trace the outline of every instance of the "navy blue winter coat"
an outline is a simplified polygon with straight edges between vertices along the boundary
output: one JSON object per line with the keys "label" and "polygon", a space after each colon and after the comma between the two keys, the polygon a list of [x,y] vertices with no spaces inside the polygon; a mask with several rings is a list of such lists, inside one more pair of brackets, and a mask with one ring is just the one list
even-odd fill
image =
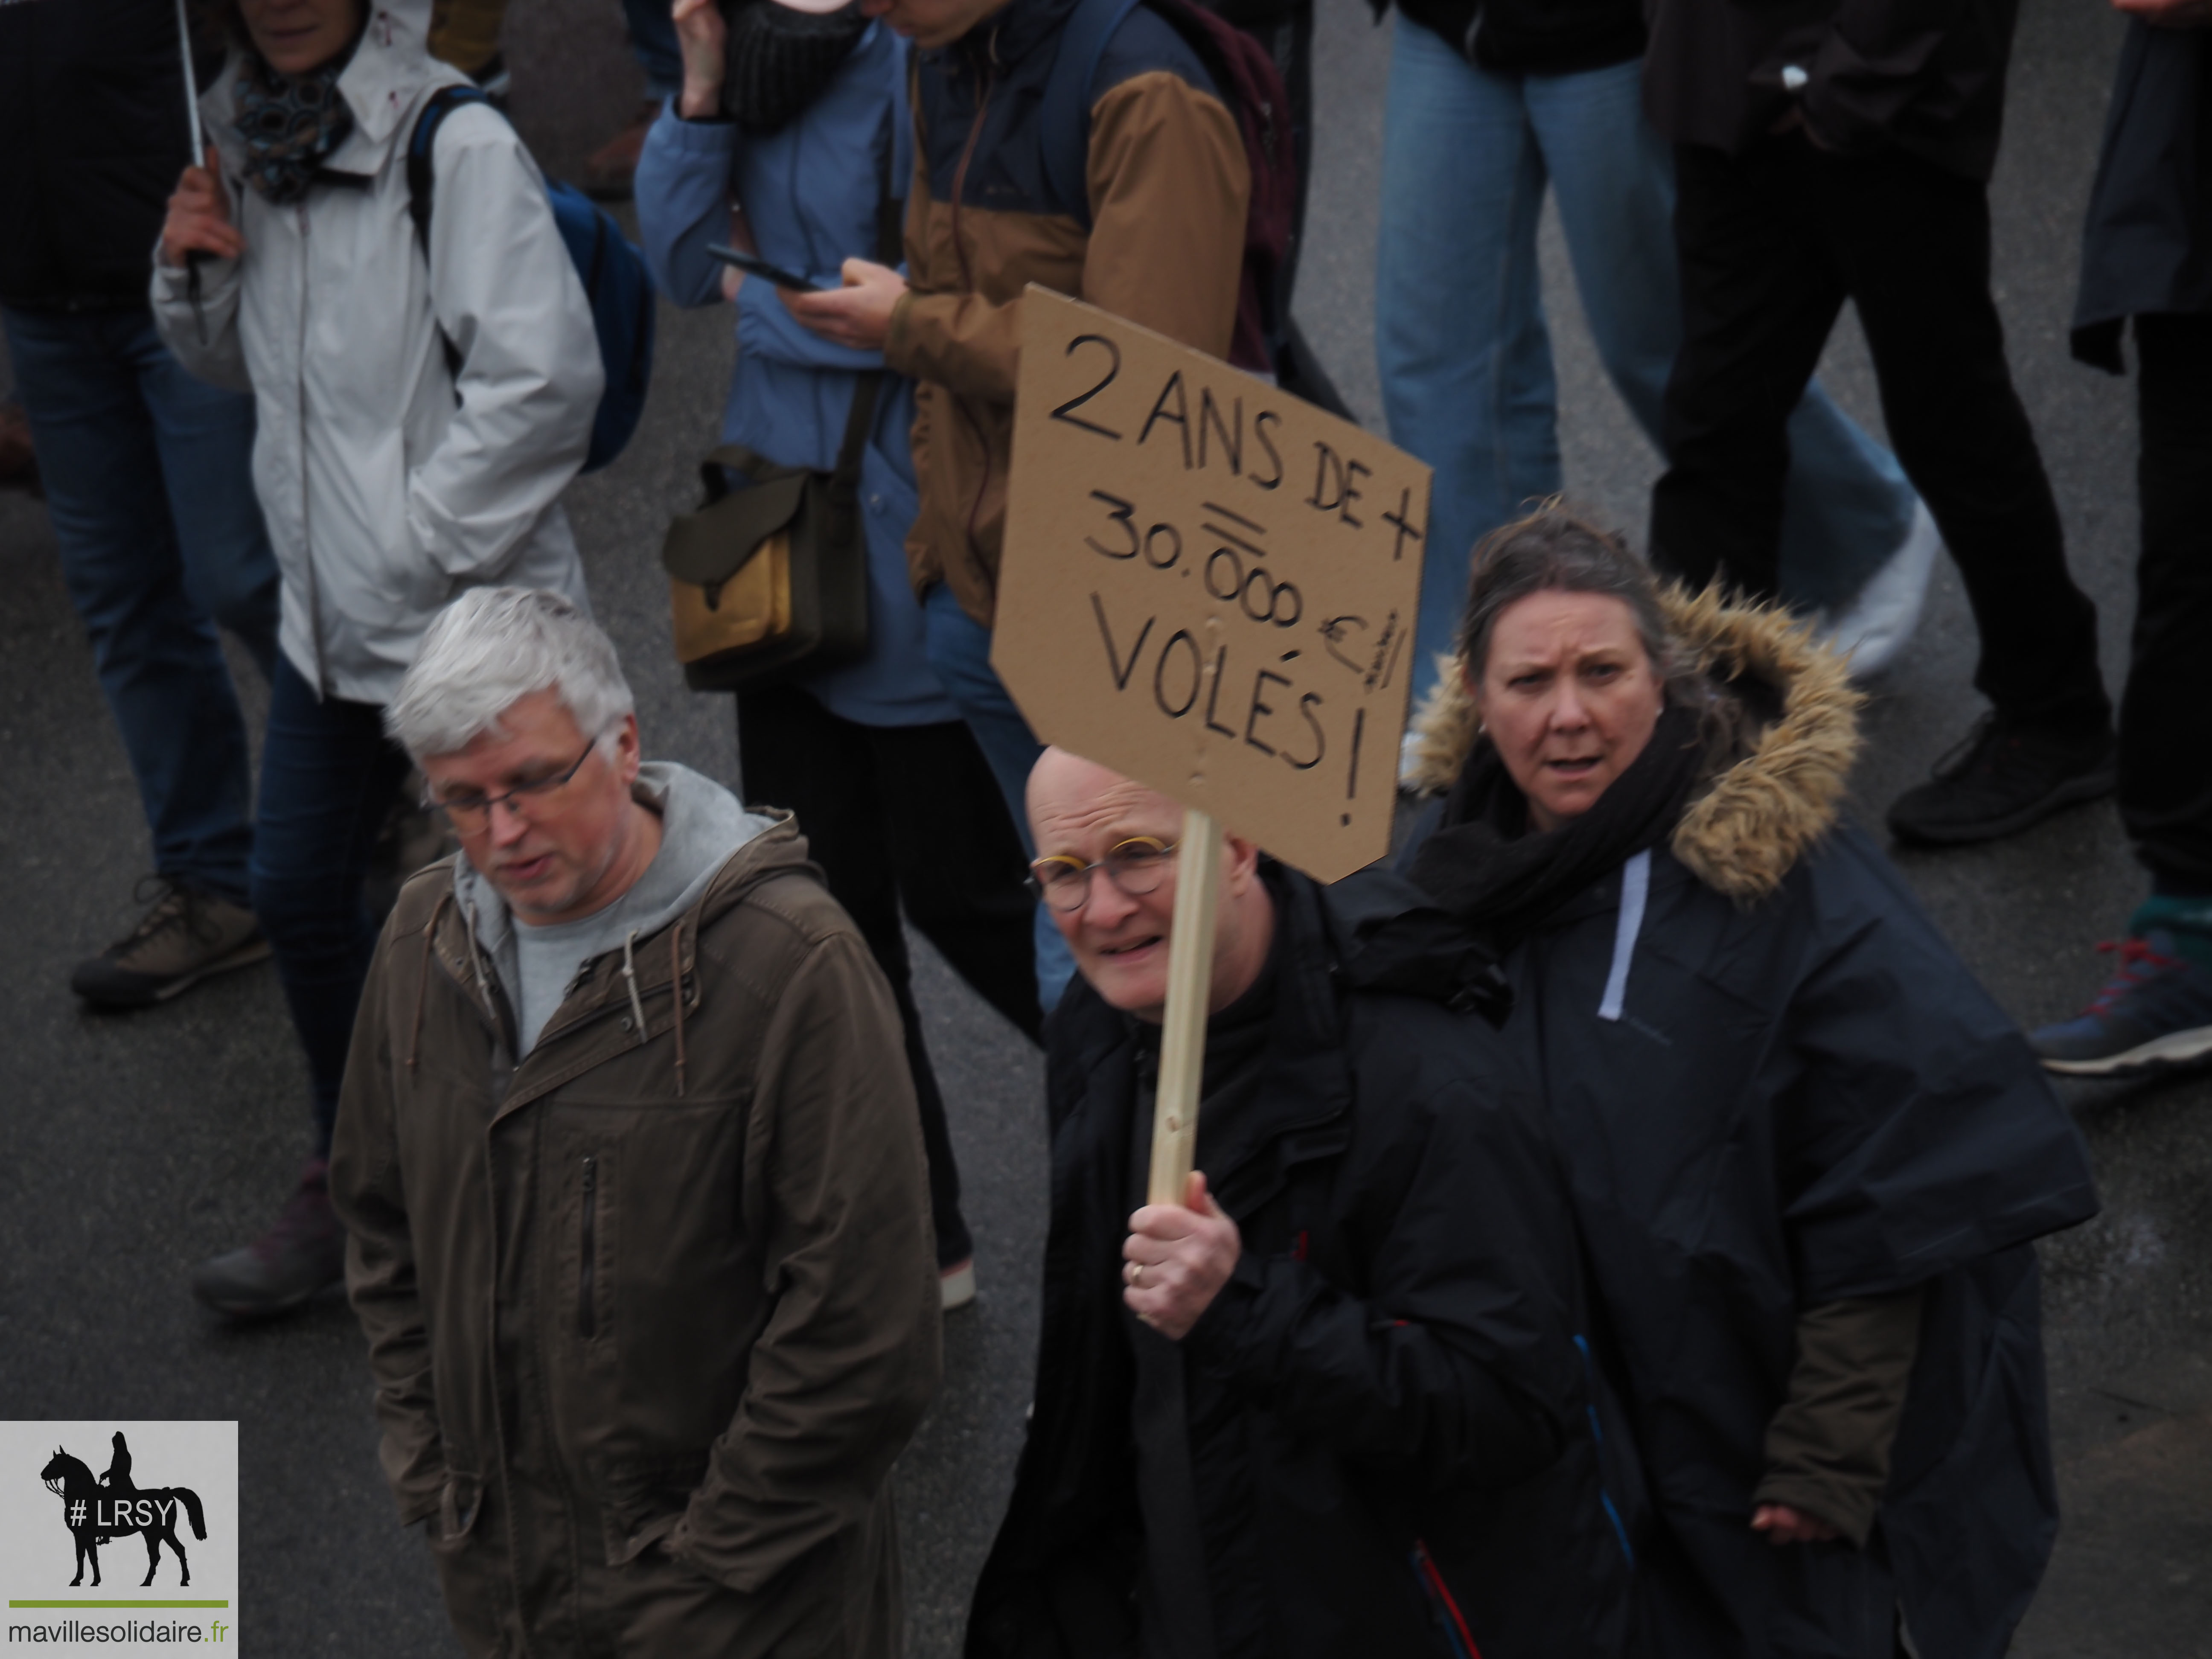
{"label": "navy blue winter coat", "polygon": [[[1731,610],[1705,598],[1673,603],[1675,627],[1720,679],[1743,675],[1773,693],[1781,710],[1747,754],[1696,793],[1670,839],[1567,899],[1504,960],[1517,1004],[1504,1029],[1537,1076],[1568,1164],[1574,1208],[1632,1417],[1654,1516],[1639,1577],[1639,1652],[1674,1659],[1893,1659],[1898,1610],[1922,1655],[1998,1659],[2036,1588],[2056,1532],[2033,1239],[2091,1217],[2097,1206],[2083,1145],[2018,1032],[1945,942],[1880,849],[1836,815],[1855,741],[1855,704],[1840,666],[1773,612]],[[1748,1528],[1766,1427],[1786,1396],[1800,1313],[1844,1298],[1899,1292],[1927,1286],[1922,1339],[1880,1517],[1864,1552],[1843,1542],[1778,1547]],[[1471,705],[1449,692],[1421,734],[1426,786],[1455,778],[1477,737]]]}

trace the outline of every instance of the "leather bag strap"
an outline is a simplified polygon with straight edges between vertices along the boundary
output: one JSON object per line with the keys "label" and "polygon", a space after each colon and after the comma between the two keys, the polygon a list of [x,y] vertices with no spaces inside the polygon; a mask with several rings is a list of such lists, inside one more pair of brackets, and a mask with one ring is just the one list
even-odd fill
{"label": "leather bag strap", "polygon": [[[857,379],[845,433],[831,478],[831,487],[848,500],[857,496],[863,453],[872,429],[885,370],[862,373]],[[878,263],[896,267],[902,250],[904,204],[894,193],[891,174],[896,139],[887,123],[878,167],[878,192],[875,254]]]}

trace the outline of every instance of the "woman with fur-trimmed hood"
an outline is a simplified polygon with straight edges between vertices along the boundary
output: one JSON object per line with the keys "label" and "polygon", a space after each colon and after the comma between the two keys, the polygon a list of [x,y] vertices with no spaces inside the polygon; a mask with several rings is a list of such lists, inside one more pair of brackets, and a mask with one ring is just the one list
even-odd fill
{"label": "woman with fur-trimmed hood", "polygon": [[1639,1555],[1638,1651],[1654,1656],[1996,1658],[2034,1592],[2057,1527],[2045,1410],[2034,1237],[2085,1220],[2097,1206],[2082,1146],[2019,1034],[1931,925],[1878,848],[1838,813],[1858,739],[1846,670],[1782,611],[1665,592],[1620,541],[1551,509],[1495,533],[1478,550],[1457,664],[1422,716],[1419,782],[1435,801],[1402,866],[1429,899],[1496,951],[1517,1001],[1508,1026],[1535,1056],[1605,1322],[1604,1364],[1627,1402],[1652,1500]]}

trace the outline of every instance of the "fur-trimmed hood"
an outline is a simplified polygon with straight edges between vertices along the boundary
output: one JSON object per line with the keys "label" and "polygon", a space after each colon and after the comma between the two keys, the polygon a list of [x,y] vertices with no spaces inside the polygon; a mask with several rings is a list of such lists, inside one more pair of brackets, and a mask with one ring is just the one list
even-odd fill
{"label": "fur-trimmed hood", "polygon": [[[1817,641],[1809,627],[1778,606],[1734,603],[1713,588],[1693,595],[1676,586],[1661,595],[1668,624],[1699,672],[1720,687],[1746,678],[1769,689],[1781,709],[1735,758],[1700,785],[1671,837],[1671,850],[1703,883],[1740,903],[1751,903],[1773,892],[1799,859],[1833,825],[1858,748],[1857,714],[1864,697],[1850,684],[1845,661]],[[1413,764],[1406,781],[1420,794],[1449,789],[1482,734],[1457,661],[1449,664],[1416,718]]]}

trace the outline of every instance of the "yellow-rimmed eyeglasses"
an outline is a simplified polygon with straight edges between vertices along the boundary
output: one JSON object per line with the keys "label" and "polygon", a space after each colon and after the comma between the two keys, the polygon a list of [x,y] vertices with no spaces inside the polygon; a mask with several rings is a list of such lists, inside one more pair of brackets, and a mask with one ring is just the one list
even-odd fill
{"label": "yellow-rimmed eyeglasses", "polygon": [[1128,838],[1112,847],[1102,860],[1088,864],[1069,855],[1051,855],[1033,861],[1028,884],[1032,893],[1056,912],[1070,913],[1081,908],[1090,896],[1091,872],[1103,870],[1116,889],[1130,897],[1144,896],[1156,891],[1172,867],[1177,844],[1146,836]]}

